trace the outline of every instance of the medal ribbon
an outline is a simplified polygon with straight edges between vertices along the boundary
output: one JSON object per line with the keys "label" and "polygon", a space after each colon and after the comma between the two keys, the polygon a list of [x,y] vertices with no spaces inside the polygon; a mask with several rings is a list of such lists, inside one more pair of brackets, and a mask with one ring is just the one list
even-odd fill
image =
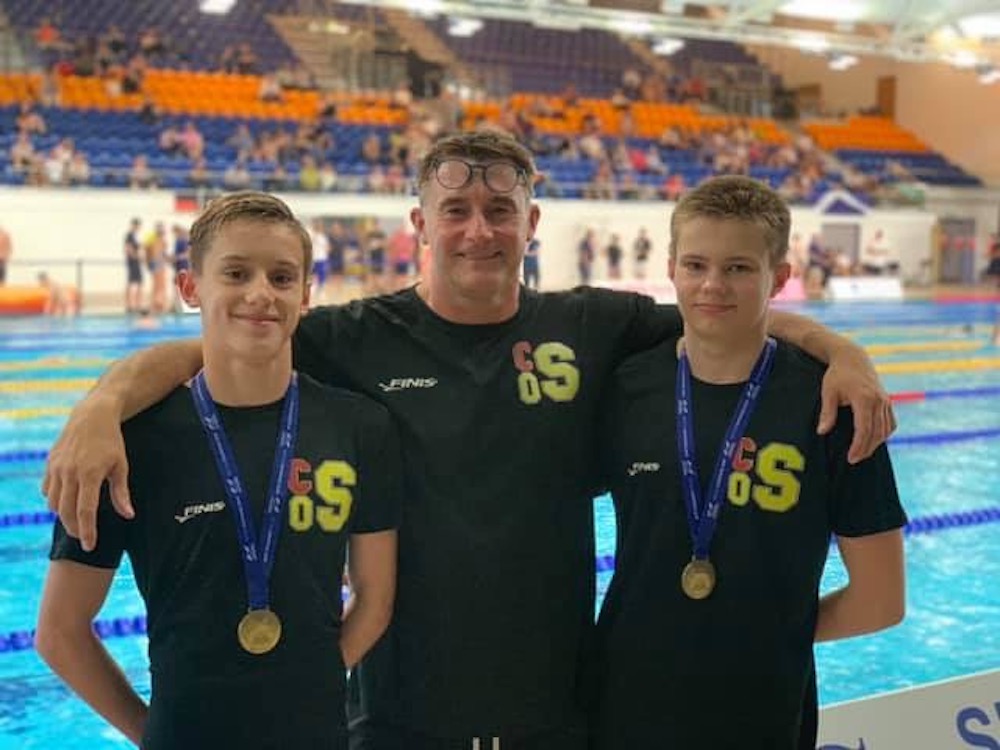
{"label": "medal ribbon", "polygon": [[262,520],[260,538],[255,536],[248,497],[240,475],[231,444],[225,432],[219,413],[206,385],[204,371],[200,371],[193,381],[192,392],[196,409],[208,436],[213,455],[235,520],[244,564],[250,610],[268,609],[269,600],[269,580],[273,566],[276,548],[282,525],[283,508],[288,495],[287,486],[288,470],[293,453],[298,430],[299,404],[297,373],[293,372],[285,396],[267,499]]}
{"label": "medal ribbon", "polygon": [[776,347],[775,339],[768,337],[741,394],[739,402],[727,428],[710,483],[707,498],[702,509],[700,481],[696,456],[691,397],[691,374],[689,361],[682,347],[679,358],[676,382],[677,437],[683,492],[692,542],[694,559],[707,560],[726,491],[734,452],[742,437],[757,402],[762,387],[770,373]]}

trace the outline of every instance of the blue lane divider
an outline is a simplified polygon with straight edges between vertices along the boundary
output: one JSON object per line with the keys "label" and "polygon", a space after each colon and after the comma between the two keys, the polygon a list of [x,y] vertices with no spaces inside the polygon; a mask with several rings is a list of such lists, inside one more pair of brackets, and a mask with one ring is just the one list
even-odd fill
{"label": "blue lane divider", "polygon": [[1000,437],[1000,428],[987,428],[957,432],[937,433],[897,436],[890,438],[889,445],[939,444],[986,438]]}
{"label": "blue lane divider", "polygon": [[[92,630],[101,640],[106,640],[123,637],[147,635],[147,619],[145,615],[137,615],[129,617],[118,617],[107,619],[97,620],[93,623]],[[35,630],[19,630],[0,634],[0,653],[30,650],[34,648]],[[350,591],[345,586],[341,592],[344,602],[349,597]]]}
{"label": "blue lane divider", "polygon": [[[893,437],[888,441],[890,445],[928,444],[939,444],[964,441],[983,438],[991,438],[1000,436],[1000,427],[966,431],[897,436]],[[46,460],[48,456],[48,450],[21,450],[5,452],[0,452],[0,463],[8,463],[42,461]]]}
{"label": "blue lane divider", "polygon": [[[923,516],[912,519],[904,528],[904,535],[909,536],[932,533],[948,529],[974,526],[1000,522],[1000,506]],[[120,617],[94,621],[93,630],[102,640],[147,634],[146,616]],[[32,649],[34,645],[34,630],[20,630],[0,634],[0,653]],[[54,515],[47,512],[33,513],[9,514],[0,518],[18,519],[17,523],[8,523],[0,525],[21,525],[45,522],[37,519],[47,516],[50,522]],[[614,555],[605,555],[595,558],[597,572],[613,572],[615,564]],[[341,594],[345,599],[349,593],[345,588]]]}
{"label": "blue lane divider", "polygon": [[19,450],[4,452],[0,452],[0,463],[13,463],[22,462],[43,461],[47,459],[48,455],[48,451],[43,449],[38,450]]}
{"label": "blue lane divider", "polygon": [[0,528],[21,526],[38,525],[47,525],[53,523],[56,517],[54,513],[47,511],[25,512],[21,512],[4,514],[0,514]]}
{"label": "blue lane divider", "polygon": [[933,390],[924,392],[924,398],[928,400],[936,399],[974,397],[1000,395],[1000,386],[986,386],[968,389],[953,389]]}
{"label": "blue lane divider", "polygon": [[[145,635],[147,631],[147,622],[145,614],[131,617],[119,617],[95,621],[93,625],[93,631],[102,641],[118,637]],[[34,648],[34,630],[21,630],[7,633],[0,633],[0,653],[7,652],[28,650]]]}
{"label": "blue lane divider", "polygon": [[[976,526],[991,523],[1000,523],[1000,505],[981,509],[935,514],[917,517],[910,520],[903,530],[905,536],[921,535],[956,528]],[[605,555],[596,557],[596,568],[598,572],[613,572],[615,565],[615,555]]]}

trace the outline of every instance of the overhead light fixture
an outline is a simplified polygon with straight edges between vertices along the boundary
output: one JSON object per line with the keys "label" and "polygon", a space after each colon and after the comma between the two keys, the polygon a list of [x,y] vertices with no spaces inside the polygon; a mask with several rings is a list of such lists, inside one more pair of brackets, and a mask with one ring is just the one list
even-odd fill
{"label": "overhead light fixture", "polygon": [[829,49],[830,45],[829,41],[824,37],[818,34],[798,34],[793,38],[792,43],[798,48],[803,51],[818,54],[826,53]]}
{"label": "overhead light fixture", "polygon": [[674,54],[684,47],[685,43],[683,39],[665,37],[658,40],[652,45],[651,49],[653,53],[663,56],[670,56]]}
{"label": "overhead light fixture", "polygon": [[852,23],[863,19],[865,14],[865,8],[863,4],[854,0],[838,0],[834,2],[827,0],[792,0],[780,6],[778,12],[785,15],[844,23]]}
{"label": "overhead light fixture", "polygon": [[836,71],[843,71],[852,67],[858,63],[858,57],[852,54],[845,54],[839,53],[832,56],[829,63],[829,69]]}
{"label": "overhead light fixture", "polygon": [[409,12],[426,17],[434,17],[443,11],[443,2],[440,0],[407,0],[406,4],[406,8]]}
{"label": "overhead light fixture", "polygon": [[581,20],[569,16],[548,14],[540,14],[532,17],[531,21],[532,25],[538,28],[573,31],[579,31],[583,29],[583,24]]}
{"label": "overhead light fixture", "polygon": [[483,27],[483,21],[475,18],[453,18],[449,21],[448,30],[448,35],[455,37],[471,37]]}
{"label": "overhead light fixture", "polygon": [[986,64],[977,68],[978,78],[979,83],[986,85],[990,85],[999,81],[1000,81],[1000,69],[990,64]]}
{"label": "overhead light fixture", "polygon": [[957,68],[964,69],[970,69],[975,67],[980,63],[976,54],[968,50],[958,50],[944,56],[945,61]]}
{"label": "overhead light fixture", "polygon": [[228,13],[234,6],[237,0],[200,0],[199,5],[200,12],[207,14],[222,15]]}
{"label": "overhead light fixture", "polygon": [[653,32],[653,27],[650,21],[639,17],[620,16],[609,23],[610,27],[621,34],[629,36],[643,36]]}
{"label": "overhead light fixture", "polygon": [[962,33],[967,37],[978,39],[991,38],[996,38],[1000,37],[1000,13],[995,12],[972,15],[959,20],[956,24]]}

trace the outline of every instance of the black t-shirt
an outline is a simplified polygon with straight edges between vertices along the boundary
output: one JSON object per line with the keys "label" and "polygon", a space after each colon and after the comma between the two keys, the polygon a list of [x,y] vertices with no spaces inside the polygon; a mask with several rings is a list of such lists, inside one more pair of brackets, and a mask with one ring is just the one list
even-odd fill
{"label": "black t-shirt", "polygon": [[680,320],[674,307],[658,307],[647,297],[583,288],[569,292],[537,293],[522,289],[519,310],[511,320],[497,325],[456,325],[435,315],[412,289],[335,308],[314,310],[302,320],[295,337],[297,366],[314,376],[360,390],[385,403],[399,423],[405,466],[405,498],[400,536],[400,563],[394,625],[360,667],[363,716],[439,737],[525,734],[580,719],[577,686],[579,659],[592,631],[594,599],[594,552],[591,498],[596,488],[594,453],[599,396],[617,361],[679,331]]}
{"label": "black t-shirt", "polygon": [[[98,547],[89,554],[57,524],[50,556],[105,568],[116,568],[124,551],[131,558],[136,584],[147,605],[152,692],[144,749],[233,747],[280,748],[345,747],[344,668],[338,646],[341,615],[341,584],[348,535],[390,529],[398,526],[401,470],[398,438],[386,409],[361,395],[325,387],[306,377],[300,377],[300,423],[289,479],[290,494],[270,583],[270,603],[282,622],[282,638],[273,651],[255,657],[239,647],[235,628],[247,609],[247,587],[234,519],[189,388],[182,387],[124,425],[135,519],[125,522],[112,510],[105,491],[99,511]],[[218,407],[250,500],[257,534],[273,461],[282,401],[262,407]]]}
{"label": "black t-shirt", "polygon": [[[812,652],[820,581],[832,534],[855,537],[897,528],[905,523],[885,445],[864,462],[850,467],[845,458],[853,430],[850,411],[842,408],[830,437],[816,436],[823,366],[796,348],[779,342],[775,363],[737,452],[710,554],[717,571],[717,585],[707,600],[689,600],[680,588],[681,572],[693,552],[681,487],[676,445],[675,340],[630,359],[617,370],[610,393],[605,447],[619,525],[616,571],[599,619],[597,747],[618,750],[653,747],[758,748],[785,750],[816,746],[814,733],[800,746],[801,725],[815,725],[816,702]],[[696,456],[703,494],[743,385],[712,385],[692,379]]]}

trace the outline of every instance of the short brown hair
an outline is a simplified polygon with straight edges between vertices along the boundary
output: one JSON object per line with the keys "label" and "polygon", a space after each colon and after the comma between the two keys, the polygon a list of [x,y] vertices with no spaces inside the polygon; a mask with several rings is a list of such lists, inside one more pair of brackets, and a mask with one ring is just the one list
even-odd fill
{"label": "short brown hair", "polygon": [[466,132],[445,136],[435,142],[420,163],[417,178],[417,190],[421,191],[432,177],[434,171],[440,162],[450,157],[463,157],[476,162],[509,161],[524,173],[526,194],[533,195],[534,180],[537,172],[531,152],[510,135],[499,131],[487,130]]}
{"label": "short brown hair", "polygon": [[744,176],[721,176],[708,179],[682,197],[673,211],[670,223],[671,236],[669,250],[671,259],[676,257],[678,237],[684,224],[696,218],[743,221],[755,224],[763,230],[769,253],[769,259],[773,265],[783,262],[787,254],[791,224],[790,210],[779,194],[762,182]]}
{"label": "short brown hair", "polygon": [[190,234],[190,262],[194,271],[200,273],[204,258],[219,231],[226,225],[238,220],[246,220],[287,226],[297,234],[303,249],[304,273],[307,279],[312,269],[312,242],[308,233],[283,201],[266,193],[255,191],[241,191],[224,195],[211,201],[191,227]]}

